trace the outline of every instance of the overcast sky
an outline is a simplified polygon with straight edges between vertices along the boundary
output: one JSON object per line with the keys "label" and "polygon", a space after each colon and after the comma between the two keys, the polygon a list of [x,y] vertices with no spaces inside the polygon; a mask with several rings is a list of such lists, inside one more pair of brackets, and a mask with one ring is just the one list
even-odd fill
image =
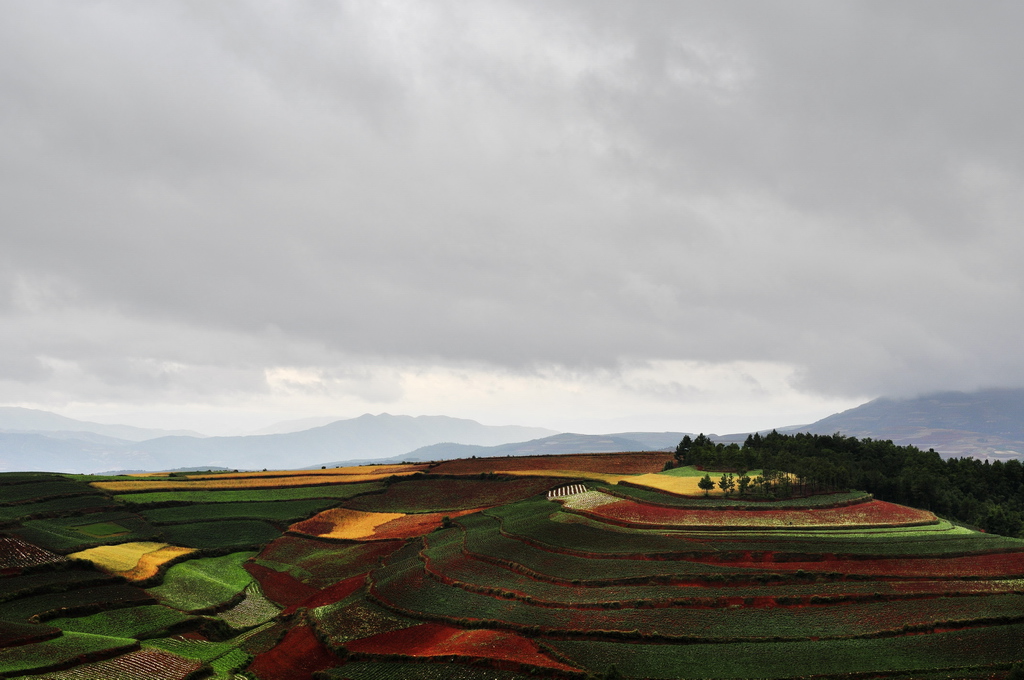
{"label": "overcast sky", "polygon": [[356,1],[0,1],[0,404],[45,408],[75,417],[221,432],[250,430],[278,419],[371,412],[448,415],[588,432],[652,429],[725,432],[811,421],[878,396],[994,386],[1024,387],[1024,112],[1021,2],[868,1],[844,2]]}

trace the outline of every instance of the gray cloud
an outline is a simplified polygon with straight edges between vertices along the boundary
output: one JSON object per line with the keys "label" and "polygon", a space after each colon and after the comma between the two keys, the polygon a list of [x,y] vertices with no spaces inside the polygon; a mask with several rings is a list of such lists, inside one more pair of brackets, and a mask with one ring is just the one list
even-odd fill
{"label": "gray cloud", "polygon": [[[1024,49],[1015,33],[1024,12],[1016,3],[632,3],[572,2],[58,3],[42,0],[0,7],[0,354],[0,399],[147,398],[211,399],[266,389],[265,369],[288,364],[343,372],[360,361],[458,365],[469,360],[519,372],[556,364],[583,371],[648,360],[771,361],[796,366],[801,388],[841,396],[1024,383],[1024,361],[1016,349],[1022,330],[1022,95],[1014,77]],[[376,400],[400,393],[389,381],[356,377],[337,380]]]}

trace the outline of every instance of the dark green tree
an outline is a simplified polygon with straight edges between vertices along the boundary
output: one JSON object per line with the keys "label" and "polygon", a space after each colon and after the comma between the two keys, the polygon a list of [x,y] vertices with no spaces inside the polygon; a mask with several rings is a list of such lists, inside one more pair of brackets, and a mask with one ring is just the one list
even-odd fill
{"label": "dark green tree", "polygon": [[688,463],[688,458],[693,442],[689,435],[684,435],[684,436],[676,448],[674,456],[676,460],[679,464],[684,465]]}
{"label": "dark green tree", "polygon": [[697,483],[699,488],[705,491],[705,495],[708,496],[710,491],[715,487],[715,484],[708,473]]}

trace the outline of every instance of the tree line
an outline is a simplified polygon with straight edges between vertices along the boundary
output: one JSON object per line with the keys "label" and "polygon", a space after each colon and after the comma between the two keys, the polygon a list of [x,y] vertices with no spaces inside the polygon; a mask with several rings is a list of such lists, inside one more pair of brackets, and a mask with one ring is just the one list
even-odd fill
{"label": "tree line", "polygon": [[[773,430],[768,435],[750,434],[742,445],[716,443],[702,433],[695,438],[685,436],[678,446],[671,466],[689,465],[725,473],[718,482],[728,484],[728,472],[736,473],[735,483],[738,491],[739,480],[747,476],[744,492],[779,498],[853,488],[870,492],[878,499],[929,510],[943,517],[1006,536],[1021,536],[1024,531],[1024,466],[1017,460],[988,462],[969,458],[944,459],[932,449],[923,451],[914,446],[899,446],[888,440],[859,439],[842,435],[781,434]],[[751,479],[745,472],[759,470],[760,474]]]}

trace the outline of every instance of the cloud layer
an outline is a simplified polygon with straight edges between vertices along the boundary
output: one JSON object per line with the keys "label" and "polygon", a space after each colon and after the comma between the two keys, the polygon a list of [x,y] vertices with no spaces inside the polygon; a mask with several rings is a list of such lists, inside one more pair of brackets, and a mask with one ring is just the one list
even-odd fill
{"label": "cloud layer", "polygon": [[625,401],[639,392],[663,395],[633,405],[670,411],[682,393],[730,398],[694,366],[712,366],[741,377],[741,364],[788,376],[773,392],[778,399],[841,400],[943,389],[1024,385],[1022,297],[1024,115],[1016,71],[1024,52],[1015,30],[1024,14],[1018,3],[905,3],[333,2],[38,2],[0,7],[0,402],[40,404],[227,404],[302,393],[366,404],[401,404],[414,375],[476,377],[512,394],[516,375],[568,390],[611,385]]}

